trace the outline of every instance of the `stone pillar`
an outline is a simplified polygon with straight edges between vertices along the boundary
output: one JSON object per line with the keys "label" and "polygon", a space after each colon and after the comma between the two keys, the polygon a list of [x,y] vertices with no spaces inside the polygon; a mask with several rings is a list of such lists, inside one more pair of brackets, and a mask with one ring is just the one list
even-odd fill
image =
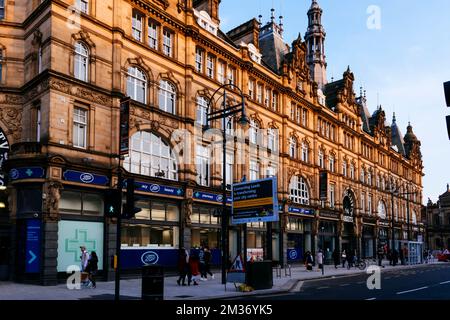
{"label": "stone pillar", "polygon": [[109,221],[106,227],[106,247],[105,254],[106,256],[104,261],[105,279],[107,281],[114,281],[115,279],[114,261],[114,257],[116,253],[117,225],[117,219],[114,219],[115,222],[113,224],[113,219],[108,219]]}
{"label": "stone pillar", "polygon": [[191,247],[191,217],[193,208],[193,189],[188,188],[186,191],[186,198],[183,202],[180,219],[181,220],[180,227],[180,247],[184,247],[189,251]]}

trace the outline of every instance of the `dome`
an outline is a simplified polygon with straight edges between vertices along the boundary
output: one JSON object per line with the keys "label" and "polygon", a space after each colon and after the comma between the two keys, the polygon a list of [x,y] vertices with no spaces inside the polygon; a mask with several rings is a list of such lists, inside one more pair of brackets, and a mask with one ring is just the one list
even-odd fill
{"label": "dome", "polygon": [[318,0],[313,0],[311,6],[310,10],[311,9],[320,9],[320,7],[317,1]]}
{"label": "dome", "polygon": [[407,133],[406,133],[404,138],[405,142],[412,141],[416,141],[418,140],[416,136],[413,132],[412,127],[409,123],[407,129]]}

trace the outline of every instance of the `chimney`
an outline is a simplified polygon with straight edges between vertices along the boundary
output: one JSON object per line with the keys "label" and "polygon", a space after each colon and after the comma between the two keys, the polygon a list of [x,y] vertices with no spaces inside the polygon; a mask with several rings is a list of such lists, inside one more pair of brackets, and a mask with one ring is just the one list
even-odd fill
{"label": "chimney", "polygon": [[194,0],[193,3],[194,8],[199,11],[206,11],[210,16],[214,23],[218,24],[220,23],[219,14],[219,7],[221,0]]}

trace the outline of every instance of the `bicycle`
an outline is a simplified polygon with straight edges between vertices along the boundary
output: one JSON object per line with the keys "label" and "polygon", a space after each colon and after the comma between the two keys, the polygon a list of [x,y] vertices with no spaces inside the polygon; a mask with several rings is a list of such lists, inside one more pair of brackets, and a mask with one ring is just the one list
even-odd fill
{"label": "bicycle", "polygon": [[359,268],[361,270],[365,270],[367,265],[367,262],[363,259],[358,259],[354,264],[355,268]]}

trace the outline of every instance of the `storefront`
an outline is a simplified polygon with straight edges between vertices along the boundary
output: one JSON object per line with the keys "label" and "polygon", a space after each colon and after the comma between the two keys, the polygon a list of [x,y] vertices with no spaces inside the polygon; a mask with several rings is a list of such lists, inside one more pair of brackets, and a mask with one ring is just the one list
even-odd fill
{"label": "storefront", "polygon": [[363,226],[362,241],[362,258],[370,258],[375,257],[376,250],[375,246],[376,242],[374,238],[375,230],[375,225],[368,225],[364,224]]}
{"label": "storefront", "polygon": [[307,251],[313,252],[314,246],[314,240],[312,234],[312,225],[315,213],[314,209],[309,208],[293,207],[294,206],[288,208],[289,216],[288,215],[287,234],[287,246],[286,251],[288,263],[297,262],[302,262]]}
{"label": "storefront", "polygon": [[329,263],[333,260],[332,256],[333,252],[337,247],[338,243],[337,228],[337,221],[330,221],[324,220],[320,221],[319,228],[319,248],[323,250],[325,259],[325,263]]}

